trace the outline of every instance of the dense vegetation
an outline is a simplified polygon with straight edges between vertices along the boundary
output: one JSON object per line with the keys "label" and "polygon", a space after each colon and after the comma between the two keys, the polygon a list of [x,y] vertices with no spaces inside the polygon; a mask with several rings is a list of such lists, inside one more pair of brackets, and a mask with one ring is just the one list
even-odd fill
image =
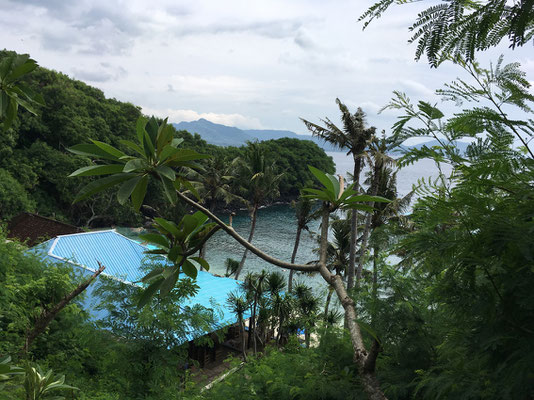
{"label": "dense vegetation", "polygon": [[[135,156],[122,153],[124,142],[111,142],[117,149],[99,143],[70,149],[86,159],[63,155],[77,167],[89,158],[98,162],[89,169],[77,170],[73,182],[90,173],[110,175],[88,184],[79,196],[103,192],[111,179],[120,184],[118,200],[132,205],[116,209],[136,215],[145,198],[163,214],[180,202],[200,211],[172,222],[157,218],[153,235],[146,236],[173,265],[152,270],[143,280],[148,288],[141,292],[108,282],[102,289],[103,306],[111,311],[110,317],[100,322],[108,331],[92,325],[77,304],[70,304],[36,341],[29,354],[18,356],[16,362],[29,358],[68,375],[68,382],[84,388],[80,398],[185,398],[196,399],[261,398],[329,399],[333,398],[410,399],[533,399],[534,325],[534,153],[529,142],[534,133],[529,82],[516,63],[505,65],[502,58],[487,70],[472,60],[453,59],[466,76],[444,86],[436,95],[462,107],[448,117],[435,105],[422,101],[415,103],[398,91],[388,106],[400,114],[391,136],[377,137],[373,127],[366,127],[362,109],[353,113],[338,99],[343,125],[339,128],[326,118],[323,126],[305,121],[311,131],[353,154],[355,165],[354,183],[346,189],[335,177],[312,167],[308,171],[321,183],[304,189],[296,210],[301,231],[312,217],[321,214],[318,259],[304,265],[277,260],[261,252],[211,213],[218,203],[244,202],[251,210],[253,235],[255,210],[283,187],[279,172],[267,155],[279,152],[274,141],[263,147],[251,143],[239,157],[240,149],[215,150],[189,135],[184,144],[214,155],[199,168],[191,162],[202,157],[174,141],[175,132],[162,121],[142,119],[129,135],[139,134],[127,147],[138,152]],[[193,292],[197,265],[205,265],[203,259],[195,256],[214,231],[222,229],[255,254],[279,267],[321,274],[329,288],[326,298],[317,298],[306,285],[297,282],[286,292],[280,273],[247,274],[242,293],[232,293],[227,302],[239,320],[243,366],[210,390],[200,391],[180,383],[185,374],[176,367],[185,360],[176,336],[187,318],[195,319],[204,309],[189,316],[176,309],[176,300]],[[15,244],[0,244],[0,353],[16,356],[36,316],[72,288],[78,278],[65,266],[45,266],[39,260],[22,254]],[[461,37],[451,37],[443,49],[440,30],[425,33],[419,52],[430,51],[430,62],[439,65],[445,50],[457,49],[457,55],[495,44],[483,35],[499,27],[495,41],[508,34],[518,46],[528,39],[533,16],[519,7],[510,10],[506,3],[489,1],[496,9],[469,3],[478,16],[490,15],[493,24],[477,27],[460,18],[449,32],[461,36],[465,27],[483,42],[463,42]],[[419,182],[412,210],[407,211],[411,195],[399,199],[396,189],[397,169],[421,159],[432,159],[440,172],[436,179]],[[28,190],[23,176],[16,176],[6,165],[1,195],[15,208],[14,197]],[[440,145],[410,149],[396,162],[388,155],[395,146],[412,137],[434,138]],[[334,292],[344,312],[345,329],[341,331],[339,310],[331,304]],[[376,17],[394,1],[384,0],[367,14]],[[437,6],[438,15],[428,20],[440,26],[449,11]],[[158,199],[150,189],[149,176],[165,189]],[[15,379],[8,382],[8,397],[22,393]],[[520,21],[498,22],[512,11],[524,18]],[[457,139],[472,139],[465,153],[458,150]],[[364,161],[372,166],[365,180],[358,166]],[[252,313],[247,336],[242,317],[248,309]],[[319,212],[305,204],[306,199],[319,203]],[[452,173],[444,174],[443,164],[451,166]],[[178,280],[180,271],[193,278]],[[117,309],[115,298],[126,299]],[[15,127],[24,126],[24,115]],[[28,204],[40,197],[26,197]],[[13,130],[2,139],[13,138]]]}
{"label": "dense vegetation", "polygon": [[[43,97],[45,105],[35,105],[37,116],[26,110],[21,110],[9,129],[0,135],[0,200],[2,204],[0,218],[5,221],[22,211],[35,211],[44,216],[50,216],[79,226],[140,225],[144,220],[128,207],[122,207],[112,200],[113,194],[105,193],[74,205],[73,201],[83,182],[83,178],[67,178],[72,171],[87,164],[88,160],[78,158],[66,150],[73,145],[96,140],[123,148],[121,141],[135,139],[135,124],[141,113],[136,105],[105,98],[102,91],[57,72],[39,67],[23,78],[24,84]],[[276,162],[280,173],[284,173],[280,187],[280,198],[287,202],[298,196],[298,189],[311,182],[312,176],[306,168],[306,164],[312,163],[329,172],[334,172],[333,162],[318,146],[308,141],[281,139],[262,144],[269,152],[269,157]],[[228,162],[244,153],[244,148],[225,148],[207,144],[200,136],[183,131],[174,131],[174,135],[184,139],[184,146],[205,154],[215,154]],[[171,219],[178,219],[183,213],[183,209],[168,206],[159,188],[155,186],[145,203],[156,209],[164,216]],[[0,53],[0,60],[12,53],[4,51]],[[285,156],[290,157],[294,163],[288,165]],[[237,201],[234,206],[244,206]]]}

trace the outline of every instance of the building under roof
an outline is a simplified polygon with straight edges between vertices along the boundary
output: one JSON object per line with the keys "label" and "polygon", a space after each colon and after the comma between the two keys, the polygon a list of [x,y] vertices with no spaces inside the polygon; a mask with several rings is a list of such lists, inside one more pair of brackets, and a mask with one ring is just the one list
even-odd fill
{"label": "building under roof", "polygon": [[[146,254],[147,247],[112,230],[106,230],[57,236],[33,248],[33,252],[54,263],[68,263],[81,270],[84,275],[91,275],[99,268],[98,261],[106,267],[102,275],[110,277],[131,285],[136,285],[147,272],[145,267],[155,262],[154,257]],[[197,276],[196,283],[200,288],[195,296],[185,300],[180,305],[184,307],[191,307],[197,304],[209,309],[214,309],[217,319],[211,332],[238,322],[237,317],[226,307],[226,298],[231,291],[240,290],[240,282],[230,278],[218,277],[206,271],[199,271]],[[102,318],[107,312],[91,310],[91,305],[94,301],[93,290],[95,285],[91,285],[86,291],[86,299],[83,305],[95,318]],[[210,332],[191,330],[186,336],[186,340],[190,341]],[[160,262],[166,260],[160,257]],[[251,317],[247,314],[245,318]]]}
{"label": "building under roof", "polygon": [[15,239],[22,242],[26,242],[29,247],[33,246],[47,239],[55,237],[59,235],[63,235],[83,232],[82,229],[56,220],[38,215],[33,213],[26,212],[18,215],[11,220],[8,225],[8,232],[7,237],[10,239]]}

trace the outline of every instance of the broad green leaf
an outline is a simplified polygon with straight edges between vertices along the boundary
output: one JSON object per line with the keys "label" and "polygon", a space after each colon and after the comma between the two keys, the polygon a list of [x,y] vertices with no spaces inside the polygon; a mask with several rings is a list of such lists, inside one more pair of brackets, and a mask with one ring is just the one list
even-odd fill
{"label": "broad green leaf", "polygon": [[[177,263],[181,262],[181,258],[182,250],[180,246],[175,246],[170,249],[170,250],[167,257],[170,261],[176,264]],[[179,259],[180,256],[180,261]]]}
{"label": "broad green leaf", "polygon": [[114,161],[118,161],[117,157],[110,154],[94,144],[78,144],[67,149],[68,151],[73,153],[79,155],[90,157],[105,159]]}
{"label": "broad green leaf", "polygon": [[165,220],[166,219],[160,218],[159,217],[154,219],[155,222],[159,225],[166,231],[168,232],[172,235],[176,237],[180,237],[181,236],[181,232],[180,231],[174,222]]}
{"label": "broad green leaf", "polygon": [[134,189],[141,179],[140,175],[135,177],[123,183],[119,189],[117,193],[117,197],[118,201],[121,205],[124,205],[128,200]]}
{"label": "broad green leaf", "polygon": [[165,296],[174,288],[179,277],[179,269],[175,268],[172,272],[162,283],[160,287],[160,294],[163,298]]}
{"label": "broad green leaf", "polygon": [[107,153],[117,158],[119,158],[125,155],[123,152],[110,145],[106,143],[94,140],[90,140],[102,150]]}
{"label": "broad green leaf", "polygon": [[164,191],[171,204],[176,204],[177,200],[177,196],[175,187],[174,186],[173,181],[171,181],[165,178],[162,178],[161,181],[164,188]]}
{"label": "broad green leaf", "polygon": [[182,218],[181,225],[183,233],[186,236],[193,232],[199,223],[197,219],[192,215],[186,215]]}
{"label": "broad green leaf", "polygon": [[141,147],[135,143],[129,140],[120,140],[120,143],[133,150],[143,157],[146,157],[146,155]]}
{"label": "broad green leaf", "polygon": [[133,206],[136,211],[140,211],[139,210],[142,204],[146,194],[148,183],[148,175],[144,175],[139,182],[138,182],[131,195],[132,202]]}
{"label": "broad green leaf", "polygon": [[169,145],[165,145],[159,156],[159,160],[160,162],[164,162],[168,158],[174,154],[175,154],[181,151],[183,149],[177,148]]}
{"label": "broad green leaf", "polygon": [[164,268],[158,267],[157,267],[145,275],[145,276],[141,278],[141,282],[146,283],[147,283],[159,277],[160,277],[163,272]]}
{"label": "broad green leaf", "polygon": [[186,259],[182,265],[182,269],[184,273],[188,276],[193,279],[196,279],[197,277],[198,272],[197,268],[189,261],[187,260]]}
{"label": "broad green leaf", "polygon": [[176,174],[174,170],[167,166],[163,165],[160,165],[156,167],[156,171],[159,175],[164,177],[170,180],[170,181],[174,181],[176,178]]}
{"label": "broad green leaf", "polygon": [[[143,145],[145,133],[145,127],[148,121],[147,117],[141,116],[137,119],[136,126],[136,131],[138,140],[141,146],[143,146]],[[143,147],[143,149],[145,156],[146,156],[150,155],[146,153],[146,149]]]}
{"label": "broad green leaf", "polygon": [[129,179],[134,175],[121,173],[96,180],[96,181],[91,182],[80,190],[74,201],[74,203],[78,202],[91,196],[95,194],[105,190]]}
{"label": "broad green leaf", "polygon": [[389,203],[392,201],[390,200],[380,196],[374,196],[362,194],[363,195],[356,195],[346,200],[348,202],[374,202]]}
{"label": "broad green leaf", "polygon": [[195,261],[205,269],[203,270],[209,271],[209,269],[210,267],[208,262],[204,259],[200,257],[190,257],[190,259]]}
{"label": "broad green leaf", "polygon": [[169,242],[165,236],[159,234],[153,233],[145,233],[147,234],[143,234],[139,235],[139,238],[144,241],[148,242],[152,244],[155,244],[166,249],[168,249],[170,245]]}
{"label": "broad green leaf", "polygon": [[119,164],[112,164],[110,165],[100,165],[83,167],[75,171],[69,175],[69,177],[82,176],[89,176],[104,175],[120,173],[123,169],[123,165]]}
{"label": "broad green leaf", "polygon": [[335,195],[335,187],[331,179],[328,178],[327,174],[314,167],[310,165],[308,165],[308,167],[312,173],[323,185],[328,191],[332,193],[332,195]]}
{"label": "broad green leaf", "polygon": [[152,298],[159,289],[164,281],[164,279],[162,278],[155,281],[148,286],[143,292],[139,300],[138,304],[138,308],[141,308],[145,306]]}
{"label": "broad green leaf", "polygon": [[124,166],[123,172],[131,172],[146,169],[147,165],[145,161],[143,159],[135,158],[136,159],[129,160]]}

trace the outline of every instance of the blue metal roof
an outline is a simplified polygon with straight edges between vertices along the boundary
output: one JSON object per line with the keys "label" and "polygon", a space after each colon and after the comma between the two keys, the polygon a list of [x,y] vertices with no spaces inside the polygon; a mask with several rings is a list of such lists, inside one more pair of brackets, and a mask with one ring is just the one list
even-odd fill
{"label": "blue metal roof", "polygon": [[[149,248],[112,230],[107,230],[59,236],[34,247],[32,251],[43,256],[52,262],[67,262],[92,273],[98,269],[98,262],[105,266],[104,275],[120,280],[128,284],[136,284],[146,273],[146,268],[155,262],[165,262],[162,257],[156,258],[145,253]],[[191,307],[197,304],[209,309],[213,309],[217,321],[212,331],[237,322],[237,317],[226,307],[226,299],[231,291],[240,290],[240,282],[230,278],[217,277],[205,271],[199,271],[197,276],[196,283],[200,288],[196,295],[181,302],[180,305],[184,307]],[[186,337],[190,340],[208,333],[191,330]],[[249,318],[248,313],[244,318]]]}

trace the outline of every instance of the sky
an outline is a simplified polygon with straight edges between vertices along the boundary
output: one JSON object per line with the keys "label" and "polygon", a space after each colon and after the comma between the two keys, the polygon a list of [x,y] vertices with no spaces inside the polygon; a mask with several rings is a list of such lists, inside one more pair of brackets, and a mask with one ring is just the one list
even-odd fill
{"label": "sky", "polygon": [[[377,112],[391,100],[393,90],[403,91],[413,100],[437,101],[433,91],[458,76],[466,78],[462,70],[450,63],[431,70],[425,59],[414,61],[415,45],[406,43],[411,35],[408,29],[418,12],[431,5],[432,0],[392,8],[364,31],[357,18],[374,2],[365,0],[300,0],[198,1],[36,0],[15,1],[0,0],[0,47],[31,55],[42,66],[56,70],[101,89],[106,96],[140,105],[145,113],[169,118],[171,122],[189,121],[204,118],[214,122],[246,129],[285,129],[300,133],[307,133],[299,117],[316,122],[326,117],[339,122],[339,111],[335,103],[337,97],[352,110],[361,107],[366,113],[369,124],[388,131],[398,114],[392,111]],[[519,61],[529,80],[534,83],[534,48],[531,44],[512,52],[504,44],[481,55],[480,60],[486,66],[501,54],[505,54],[505,62]],[[452,105],[444,105],[445,110],[453,111]]]}

